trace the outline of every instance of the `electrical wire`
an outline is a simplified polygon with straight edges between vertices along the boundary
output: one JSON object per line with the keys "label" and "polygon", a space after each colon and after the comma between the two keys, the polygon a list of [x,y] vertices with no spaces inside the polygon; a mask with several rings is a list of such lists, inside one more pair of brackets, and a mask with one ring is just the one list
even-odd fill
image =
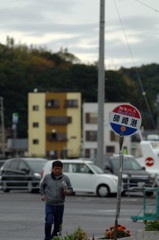
{"label": "electrical wire", "polygon": [[144,3],[138,0],[136,0],[136,1],[150,9],[158,13],[159,13],[159,10],[152,7],[147,4]]}
{"label": "electrical wire", "polygon": [[[146,105],[150,114],[150,115],[154,129],[156,129],[156,127],[152,114],[148,101],[146,96],[146,92],[144,90],[140,75],[136,66],[134,58],[130,47],[128,39],[125,28],[120,16],[117,5],[115,0],[114,1],[114,3],[118,17],[123,31],[126,41],[129,53],[131,57],[133,64],[136,74],[138,80],[140,85],[142,94],[144,98]],[[135,0],[137,1],[139,0]]]}

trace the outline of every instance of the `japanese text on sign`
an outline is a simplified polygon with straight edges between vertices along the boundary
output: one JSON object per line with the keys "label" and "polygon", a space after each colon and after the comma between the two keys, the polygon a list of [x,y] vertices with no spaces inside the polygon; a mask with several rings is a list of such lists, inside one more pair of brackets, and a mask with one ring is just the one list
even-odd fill
{"label": "japanese text on sign", "polygon": [[118,112],[119,114],[123,114],[128,116],[135,117],[136,111],[136,110],[131,108],[125,107],[120,106]]}
{"label": "japanese text on sign", "polygon": [[122,125],[134,128],[137,128],[138,124],[138,119],[132,117],[119,115],[120,114],[113,113],[112,123],[113,121],[113,123],[117,123]]}

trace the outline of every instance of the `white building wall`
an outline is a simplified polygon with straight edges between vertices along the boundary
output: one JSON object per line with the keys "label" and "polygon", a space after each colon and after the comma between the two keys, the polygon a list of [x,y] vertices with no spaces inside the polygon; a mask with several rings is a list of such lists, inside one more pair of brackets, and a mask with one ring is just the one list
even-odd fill
{"label": "white building wall", "polygon": [[[97,150],[97,142],[94,142],[86,141],[86,131],[97,131],[98,127],[98,125],[96,124],[87,124],[86,121],[86,113],[98,113],[98,104],[96,103],[84,103],[83,106],[83,156],[85,156],[85,149],[89,149],[93,151]],[[122,103],[105,103],[104,106],[104,154],[103,152],[104,155],[107,154],[106,151],[106,147],[109,146],[114,146],[115,150],[114,154],[115,153],[119,153],[119,141],[111,141],[110,136],[111,131],[113,131],[110,125],[109,120],[109,114],[118,106],[124,104],[130,104],[129,103]],[[124,141],[123,146],[127,148],[127,154],[131,154],[131,138],[129,135],[128,137],[124,137]]]}

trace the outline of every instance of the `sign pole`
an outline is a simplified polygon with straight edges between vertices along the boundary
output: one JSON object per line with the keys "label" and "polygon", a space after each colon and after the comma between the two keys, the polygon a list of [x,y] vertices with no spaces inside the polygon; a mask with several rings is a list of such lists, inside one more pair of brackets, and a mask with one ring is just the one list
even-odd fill
{"label": "sign pole", "polygon": [[123,162],[123,151],[122,147],[123,147],[124,136],[128,136],[132,135],[140,128],[141,124],[141,116],[138,110],[133,106],[129,104],[122,104],[124,105],[117,106],[110,114],[110,123],[112,128],[114,132],[120,136],[119,139],[119,149],[120,147],[119,156],[119,162],[120,160],[119,167],[118,179],[117,194],[117,199],[116,214],[115,218],[114,239],[117,240],[118,230],[118,220],[120,212],[121,198],[122,186],[122,182]]}
{"label": "sign pole", "polygon": [[121,131],[119,141],[119,145],[120,149],[119,154],[120,165],[118,177],[118,182],[117,197],[116,215],[115,220],[115,225],[114,236],[115,238],[113,239],[117,240],[117,236],[118,220],[120,212],[121,200],[121,196],[122,184],[122,180],[123,164],[123,152],[122,148],[124,139],[124,133],[125,132]]}

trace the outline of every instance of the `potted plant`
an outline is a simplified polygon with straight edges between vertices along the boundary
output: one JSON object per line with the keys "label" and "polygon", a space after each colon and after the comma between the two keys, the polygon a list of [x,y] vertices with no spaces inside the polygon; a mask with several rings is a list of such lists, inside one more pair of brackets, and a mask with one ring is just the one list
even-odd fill
{"label": "potted plant", "polygon": [[155,240],[159,239],[159,222],[158,220],[154,220],[148,221],[149,220],[144,220],[144,226],[145,224],[144,230],[138,230],[136,233],[136,240]]}
{"label": "potted plant", "polygon": [[66,236],[62,236],[62,228],[60,231],[57,236],[54,237],[53,240],[89,240],[89,239],[85,231],[84,231],[79,227],[71,234],[66,234]]}
{"label": "potted plant", "polygon": [[144,220],[145,227],[145,231],[159,231],[159,221],[155,220],[156,221],[150,221]]}
{"label": "potted plant", "polygon": [[[130,232],[130,230],[126,230],[126,227],[122,225],[118,224],[117,227],[117,239],[130,240],[134,240],[134,237],[131,237]],[[95,238],[93,236],[92,240],[105,239],[115,239],[115,226],[111,226],[108,230],[107,228],[104,236],[105,237],[97,238],[99,237]]]}

